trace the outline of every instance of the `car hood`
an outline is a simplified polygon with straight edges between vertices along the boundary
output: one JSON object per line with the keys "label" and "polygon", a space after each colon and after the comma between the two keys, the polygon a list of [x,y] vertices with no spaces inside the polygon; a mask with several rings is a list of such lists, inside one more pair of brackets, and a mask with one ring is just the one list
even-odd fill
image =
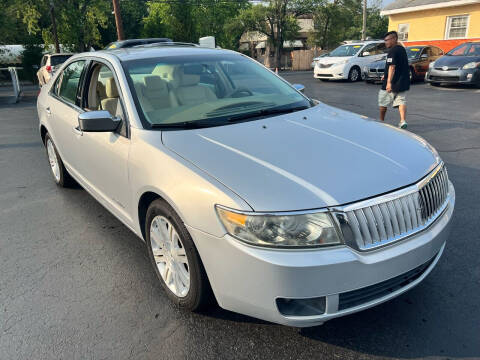
{"label": "car hood", "polygon": [[460,67],[468,63],[473,62],[480,62],[480,56],[453,56],[447,55],[441,57],[435,61],[435,67],[449,66],[450,67]]}
{"label": "car hood", "polygon": [[318,61],[319,63],[324,64],[334,64],[339,63],[346,60],[350,60],[352,58],[351,56],[341,57],[331,57],[327,56],[325,57],[321,57]]}
{"label": "car hood", "polygon": [[426,141],[408,132],[344,111],[321,104],[303,111],[232,125],[200,129],[162,132],[162,140],[164,145],[206,172],[238,194],[256,211],[284,211],[319,208],[352,202],[381,194],[415,183],[432,170],[440,160],[437,153]]}

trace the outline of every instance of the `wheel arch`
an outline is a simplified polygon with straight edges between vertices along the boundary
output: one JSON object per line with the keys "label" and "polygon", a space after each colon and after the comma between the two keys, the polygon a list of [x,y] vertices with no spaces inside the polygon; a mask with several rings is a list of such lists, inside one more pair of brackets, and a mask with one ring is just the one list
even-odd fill
{"label": "wheel arch", "polygon": [[137,209],[138,213],[138,224],[143,240],[146,241],[145,225],[146,215],[148,208],[152,202],[158,199],[165,201],[167,201],[156,192],[150,191],[146,191],[140,196]]}
{"label": "wheel arch", "polygon": [[48,131],[45,125],[43,124],[41,124],[40,127],[40,133],[43,145],[44,143],[45,145],[45,139],[46,135],[48,132]]}

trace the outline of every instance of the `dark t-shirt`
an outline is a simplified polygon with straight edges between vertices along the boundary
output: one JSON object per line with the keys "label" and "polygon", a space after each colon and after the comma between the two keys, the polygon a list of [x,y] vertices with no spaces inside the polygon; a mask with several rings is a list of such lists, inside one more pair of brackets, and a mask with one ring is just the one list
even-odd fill
{"label": "dark t-shirt", "polygon": [[383,82],[382,87],[383,90],[386,90],[387,81],[389,72],[390,65],[395,65],[395,72],[392,81],[392,92],[396,93],[405,91],[409,90],[410,86],[409,67],[408,63],[408,59],[405,48],[400,45],[396,45],[389,50],[387,56]]}

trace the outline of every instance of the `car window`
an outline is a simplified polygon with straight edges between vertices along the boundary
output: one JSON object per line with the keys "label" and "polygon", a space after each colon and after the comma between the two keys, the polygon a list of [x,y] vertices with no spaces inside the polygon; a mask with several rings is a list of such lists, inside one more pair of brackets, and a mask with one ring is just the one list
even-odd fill
{"label": "car window", "polygon": [[387,47],[386,49],[385,43],[381,43],[376,45],[376,54],[382,54],[387,52]]}
{"label": "car window", "polygon": [[330,57],[342,57],[353,56],[358,53],[362,47],[362,45],[341,45],[327,55]]}
{"label": "car window", "polygon": [[207,120],[212,124],[225,123],[244,114],[262,113],[272,109],[296,108],[299,106],[310,107],[309,101],[281,79],[253,61],[243,56],[231,54],[214,55],[174,56],[161,59],[140,59],[127,61],[123,63],[132,93],[143,122],[147,125],[168,125]]}
{"label": "car window", "polygon": [[408,59],[410,59],[410,60],[419,58],[421,53],[423,54],[425,50],[424,48],[422,51],[422,48],[416,47],[409,47],[405,48],[407,55]]}
{"label": "car window", "polygon": [[79,84],[81,75],[84,68],[85,62],[84,60],[80,60],[72,63],[67,66],[63,71],[61,75],[58,80],[57,95],[67,102],[72,104],[76,104],[76,97],[77,91]]}
{"label": "car window", "polygon": [[107,65],[103,64],[97,63],[90,72],[90,77],[87,81],[88,85],[87,100],[84,109],[89,111],[96,110],[107,110],[112,116],[124,119],[123,109],[116,80],[113,73]]}
{"label": "car window", "polygon": [[70,55],[55,55],[57,56],[52,56],[50,60],[50,65],[55,66],[59,65],[63,63],[69,58],[72,56]]}
{"label": "car window", "polygon": [[[376,53],[376,44],[368,44],[370,45],[366,45],[362,51],[362,56],[368,56],[375,55]],[[366,55],[367,51],[370,54]]]}
{"label": "car window", "polygon": [[480,56],[480,43],[478,44],[471,44],[471,46],[469,50],[467,51],[467,55],[470,56]]}
{"label": "car window", "polygon": [[446,54],[448,55],[457,56],[461,56],[465,55],[465,54],[469,48],[469,44],[462,44],[451,50]]}

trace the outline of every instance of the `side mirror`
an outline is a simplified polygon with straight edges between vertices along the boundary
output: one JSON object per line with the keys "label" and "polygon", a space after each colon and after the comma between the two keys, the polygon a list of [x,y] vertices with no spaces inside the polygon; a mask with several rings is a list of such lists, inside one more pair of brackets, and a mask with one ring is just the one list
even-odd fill
{"label": "side mirror", "polygon": [[121,119],[113,117],[108,111],[104,110],[97,111],[89,111],[79,114],[78,118],[79,126],[79,130],[86,132],[112,132],[116,130],[121,123]]}
{"label": "side mirror", "polygon": [[428,54],[422,54],[420,58],[423,59],[427,59],[428,58]]}
{"label": "side mirror", "polygon": [[303,93],[305,89],[305,86],[301,84],[293,84],[292,86],[298,91],[302,92]]}
{"label": "side mirror", "polygon": [[370,56],[370,52],[366,51],[362,53],[362,56]]}

